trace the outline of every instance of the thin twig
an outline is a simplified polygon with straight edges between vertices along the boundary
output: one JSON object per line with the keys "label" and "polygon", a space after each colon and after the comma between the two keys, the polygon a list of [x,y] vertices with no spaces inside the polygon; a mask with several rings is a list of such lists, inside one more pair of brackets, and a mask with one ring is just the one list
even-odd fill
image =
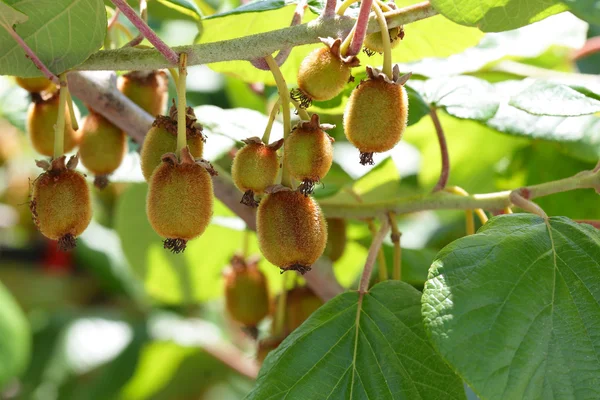
{"label": "thin twig", "polygon": [[376,257],[379,250],[390,228],[390,225],[387,218],[383,218],[380,230],[373,238],[367,257],[365,264],[358,291],[362,294],[367,293],[371,275],[375,262]]}
{"label": "thin twig", "polygon": [[353,37],[347,52],[343,56],[353,56],[358,55],[362,47],[363,42],[368,30],[369,18],[373,1],[374,0],[363,0],[360,8],[359,15],[356,21]]}
{"label": "thin twig", "polygon": [[449,178],[450,168],[450,162],[449,155],[446,138],[440,121],[437,115],[436,107],[431,107],[430,111],[430,115],[434,125],[440,147],[441,157],[441,170],[440,177],[432,192],[442,191],[446,186]]}
{"label": "thin twig", "polygon": [[125,0],[111,0],[114,5],[121,10],[122,13],[126,16],[145,38],[149,40],[155,47],[173,66],[179,62],[179,57],[175,51],[174,51],[159,38],[156,34],[141,17],[136,14],[135,10],[129,6]]}
{"label": "thin twig", "polygon": [[326,4],[324,9],[321,15],[322,18],[330,18],[334,16],[335,14],[337,1],[335,0],[326,0]]}
{"label": "thin twig", "polygon": [[107,27],[107,31],[111,29],[117,21],[120,13],[120,9],[118,8],[116,8],[111,18],[108,22]]}
{"label": "thin twig", "polygon": [[[380,282],[388,280],[388,276],[387,263],[385,255],[382,247],[381,246],[377,254],[378,272],[378,277]],[[368,226],[372,236],[374,237],[377,233],[377,229],[375,223],[373,219],[368,219]]]}
{"label": "thin twig", "polygon": [[43,74],[47,78],[57,85],[60,85],[60,79],[48,69],[35,53],[29,46],[17,33],[12,27],[2,25],[13,39],[17,42],[27,55],[28,57]]}

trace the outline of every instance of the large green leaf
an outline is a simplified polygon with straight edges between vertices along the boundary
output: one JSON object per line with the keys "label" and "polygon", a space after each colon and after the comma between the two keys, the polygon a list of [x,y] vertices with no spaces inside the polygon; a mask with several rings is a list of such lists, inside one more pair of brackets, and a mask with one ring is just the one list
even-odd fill
{"label": "large green leaf", "polygon": [[14,25],[22,23],[27,21],[28,17],[24,14],[18,10],[8,5],[2,1],[0,1],[0,27],[3,27],[5,29],[12,29]]}
{"label": "large green leaf", "polygon": [[439,253],[431,268],[422,299],[422,311],[426,328],[436,349],[479,395],[486,399],[591,399],[600,397],[600,266],[600,232],[588,225],[578,224],[564,217],[551,218],[548,227],[541,218],[527,213],[493,218],[478,233],[453,242]]}
{"label": "large green leaf", "polygon": [[571,12],[576,15],[580,18],[592,24],[600,25],[600,3],[596,0],[561,0],[567,5],[568,5]]}
{"label": "large green leaf", "polygon": [[509,105],[535,115],[566,116],[578,116],[592,114],[600,111],[600,101],[587,96],[565,85],[543,80],[536,80],[523,90],[515,95],[510,100]]}
{"label": "large green leaf", "polygon": [[193,18],[198,20],[202,18],[202,12],[193,0],[157,0],[161,3],[180,12]]}
{"label": "large green leaf", "polygon": [[[16,8],[29,17],[27,21],[16,26],[15,30],[49,69],[56,74],[61,73],[81,63],[91,54],[102,46],[107,24],[106,13],[103,0],[4,0],[7,4]],[[0,75],[13,75],[26,77],[41,76],[41,72],[34,65],[14,39],[5,30],[0,30]]]}
{"label": "large green leaf", "polygon": [[340,295],[325,304],[296,330],[274,351],[269,354],[260,372],[255,389],[249,394],[248,399],[343,399],[445,399],[465,399],[462,383],[439,357],[426,339],[419,310],[420,293],[409,285],[398,281],[387,281],[375,286],[363,297],[357,292],[348,292]]}
{"label": "large green leaf", "polygon": [[469,26],[476,26],[486,32],[493,32],[504,31],[527,25],[568,9],[564,4],[555,1],[535,0],[491,0],[483,2],[479,0],[430,0],[433,7],[444,16],[457,23]]}
{"label": "large green leaf", "polygon": [[25,316],[20,308],[3,284],[0,281],[0,388],[4,387],[10,380],[24,372],[29,360],[31,349],[31,334],[28,322]]}

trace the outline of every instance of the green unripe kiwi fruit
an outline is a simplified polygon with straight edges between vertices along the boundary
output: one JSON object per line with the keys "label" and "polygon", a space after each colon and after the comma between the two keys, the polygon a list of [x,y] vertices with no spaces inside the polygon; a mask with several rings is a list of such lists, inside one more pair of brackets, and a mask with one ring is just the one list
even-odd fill
{"label": "green unripe kiwi fruit", "polygon": [[311,194],[314,188],[314,184],[320,182],[326,175],[331,167],[333,160],[333,145],[334,139],[329,136],[324,130],[334,127],[330,125],[320,125],[318,114],[313,114],[310,121],[299,123],[295,129],[291,132],[285,142],[285,147],[286,155],[284,159],[287,167],[292,177],[303,182],[298,189],[304,194]]}
{"label": "green unripe kiwi fruit", "polygon": [[162,114],[165,109],[168,97],[168,78],[165,72],[161,71],[133,71],[120,77],[117,84],[120,91],[131,100],[147,112],[154,116]]}
{"label": "green unripe kiwi fruit", "polygon": [[91,109],[90,114],[85,118],[82,128],[82,136],[79,148],[79,153],[81,162],[88,170],[96,175],[95,185],[100,188],[105,187],[108,182],[106,176],[116,170],[120,165],[124,158],[127,151],[127,138],[124,132],[105,118]]}
{"label": "green unripe kiwi fruit", "polygon": [[31,93],[37,93],[45,91],[51,88],[52,84],[50,80],[45,77],[24,78],[20,77],[16,77],[15,80],[18,85],[22,88],[26,90]]}
{"label": "green unripe kiwi fruit", "polygon": [[347,239],[346,226],[346,222],[344,219],[336,218],[327,218],[328,234],[328,239],[324,254],[326,256],[333,262],[339,260],[343,254],[346,246]]}
{"label": "green unripe kiwi fruit", "polygon": [[39,176],[35,181],[33,185],[32,199],[30,205],[34,221],[40,232],[49,239],[58,240],[60,249],[65,251],[74,248],[76,244],[76,239],[87,227],[91,221],[92,211],[89,188],[83,175],[73,170],[77,164],[75,156],[69,162],[68,167],[65,166],[65,155],[52,161],[52,166]]}
{"label": "green unripe kiwi fruit", "polygon": [[256,328],[259,322],[269,314],[270,306],[266,277],[259,269],[256,262],[246,262],[240,257],[235,256],[232,260],[230,266],[225,273],[225,295],[226,307],[231,317],[236,321],[249,328]]}
{"label": "green unripe kiwi fruit", "polygon": [[308,107],[313,100],[320,101],[330,100],[339,94],[343,89],[345,85],[351,78],[351,68],[359,64],[357,57],[341,57],[340,51],[341,39],[327,39],[321,39],[326,46],[314,50],[305,57],[300,65],[297,77],[298,90],[293,90],[291,94],[293,99],[298,100],[303,108]]}
{"label": "green unripe kiwi fruit", "polygon": [[323,254],[327,240],[327,228],[324,216],[316,201],[311,197],[290,189],[281,186],[273,188],[270,192],[260,203],[257,213],[257,233],[260,250],[267,260],[282,269],[282,271],[295,270],[303,274],[310,270],[311,265]]}
{"label": "green unripe kiwi fruit", "polygon": [[[376,53],[383,53],[384,49],[382,37],[381,32],[375,32],[377,33],[368,34],[365,38],[363,44],[365,53],[366,53],[370,56]],[[395,27],[388,30],[390,39],[391,49],[395,48],[399,44],[401,39],[405,36],[402,27]]]}
{"label": "green unripe kiwi fruit", "polygon": [[[377,70],[368,69],[370,78],[362,82],[352,93],[348,101],[344,114],[344,129],[347,139],[361,151],[361,164],[373,164],[372,153],[389,151],[400,141],[406,127],[408,116],[408,96],[402,84],[408,79],[406,75],[400,78],[396,72],[393,81]],[[398,71],[396,65],[394,70]]]}
{"label": "green unripe kiwi fruit", "polygon": [[[177,127],[176,108],[172,106],[170,116],[157,116],[152,127],[148,132],[145,138],[140,155],[142,172],[147,182],[150,178],[155,168],[161,164],[161,159],[164,154],[175,152],[177,147]],[[202,133],[202,126],[196,120],[192,108],[188,106],[187,111],[186,124],[187,144],[191,153],[194,158],[201,158],[203,153],[205,137]]]}
{"label": "green unripe kiwi fruit", "polygon": [[13,126],[7,121],[0,118],[0,168],[8,161],[19,154],[21,151],[21,144],[19,138],[20,134],[17,129]]}
{"label": "green unripe kiwi fruit", "polygon": [[324,304],[323,300],[316,295],[309,287],[296,287],[288,292],[286,300],[285,327],[285,332],[288,334],[296,330],[305,321],[319,308]]}
{"label": "green unripe kiwi fruit", "polygon": [[[27,130],[32,144],[35,150],[41,154],[49,157],[53,156],[54,146],[54,126],[57,120],[59,104],[59,97],[57,92],[55,95],[46,100],[31,103],[28,110],[27,123]],[[81,135],[80,131],[73,130],[69,112],[65,107],[64,142],[64,152],[71,152],[79,143]]]}
{"label": "green unripe kiwi fruit", "polygon": [[146,205],[147,216],[152,227],[160,236],[165,237],[164,247],[175,253],[183,252],[188,241],[201,235],[209,224],[213,210],[213,188],[210,174],[205,167],[195,162],[187,147],[181,151],[181,163],[173,153],[167,154],[151,176]]}
{"label": "green unripe kiwi fruit", "polygon": [[236,152],[232,165],[232,179],[237,188],[244,193],[241,203],[251,206],[257,206],[258,204],[254,199],[254,194],[262,194],[270,186],[274,185],[277,177],[280,166],[277,150],[283,145],[283,139],[268,145],[264,144],[257,136],[243,140],[246,144],[243,148]]}

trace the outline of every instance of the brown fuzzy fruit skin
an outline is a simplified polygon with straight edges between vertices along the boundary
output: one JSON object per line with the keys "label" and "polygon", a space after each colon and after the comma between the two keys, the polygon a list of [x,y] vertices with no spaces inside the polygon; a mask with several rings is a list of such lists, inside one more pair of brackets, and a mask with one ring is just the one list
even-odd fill
{"label": "brown fuzzy fruit skin", "polygon": [[250,264],[246,267],[240,268],[232,267],[227,273],[225,277],[225,293],[226,307],[229,313],[234,320],[248,327],[254,327],[264,318],[268,315],[270,306],[266,279],[263,273],[257,268],[255,264]]}
{"label": "brown fuzzy fruit skin", "polygon": [[89,188],[83,175],[73,170],[65,170],[58,173],[46,172],[40,175],[33,185],[32,202],[31,208],[36,226],[43,235],[57,241],[66,235],[79,236],[88,226],[92,217],[92,209]]}
{"label": "brown fuzzy fruit skin", "polygon": [[250,190],[257,194],[262,194],[266,188],[274,184],[276,180],[279,169],[279,160],[277,155],[277,151],[261,143],[249,143],[237,152],[232,163],[232,178],[236,187],[243,192]]}
{"label": "brown fuzzy fruit skin", "polygon": [[298,74],[297,81],[299,87],[304,94],[313,100],[322,101],[331,99],[341,92],[351,76],[351,67],[345,63],[337,56],[332,53],[329,47],[321,47],[309,53],[301,63]]}
{"label": "brown fuzzy fruit skin", "polygon": [[82,136],[79,148],[80,162],[90,171],[96,175],[106,175],[112,173],[119,167],[125,156],[127,149],[127,139],[124,132],[102,116],[90,110],[90,114],[84,119],[82,130]]}
{"label": "brown fuzzy fruit skin", "polygon": [[156,232],[162,237],[176,239],[190,240],[202,234],[209,224],[213,210],[213,193],[211,176],[204,167],[197,164],[181,164],[177,165],[167,162],[161,162],[152,175],[149,185],[146,208],[149,221]]}
{"label": "brown fuzzy fruit skin", "polygon": [[15,79],[17,84],[22,88],[26,90],[31,93],[37,93],[48,90],[51,87],[52,83],[48,78],[42,77],[28,78],[16,77]]}
{"label": "brown fuzzy fruit skin", "polygon": [[328,239],[324,255],[328,257],[333,262],[339,260],[343,255],[346,245],[347,239],[346,226],[346,222],[344,219],[336,218],[327,218],[328,234]]}
{"label": "brown fuzzy fruit skin", "polygon": [[[363,42],[363,46],[369,50],[379,53],[383,53],[384,51],[382,37],[380,32],[375,32],[377,33],[368,34]],[[399,37],[401,33],[401,27],[396,27],[388,30],[390,39],[391,49],[395,48],[400,42]]]}
{"label": "brown fuzzy fruit skin", "polygon": [[[146,181],[150,181],[152,174],[156,167],[161,164],[161,159],[164,154],[176,151],[177,145],[177,137],[160,126],[153,126],[147,134],[140,154],[142,171]],[[187,140],[187,144],[193,157],[198,158],[202,158],[204,143],[202,135],[192,136],[188,135]]]}
{"label": "brown fuzzy fruit skin", "polygon": [[317,203],[312,197],[304,195],[296,191],[280,191],[267,195],[260,203],[257,213],[257,233],[261,252],[268,261],[284,270],[294,269],[298,266],[309,268],[323,253],[327,240],[327,228],[324,216]]}
{"label": "brown fuzzy fruit skin", "polygon": [[[27,130],[32,144],[35,150],[41,154],[49,157],[53,156],[54,146],[54,126],[57,120],[59,103],[59,96],[54,96],[49,99],[38,103],[31,103],[28,110],[27,123]],[[81,132],[72,129],[69,111],[65,108],[64,147],[64,152],[71,152],[78,144],[81,137]]]}
{"label": "brown fuzzy fruit skin", "polygon": [[392,149],[400,140],[406,127],[408,115],[408,100],[406,91],[403,86],[386,82],[380,79],[370,79],[361,83],[352,93],[347,104],[344,115],[344,128],[347,139],[363,153],[383,152]]}
{"label": "brown fuzzy fruit skin", "polygon": [[142,72],[134,72],[121,76],[118,81],[118,89],[131,100],[147,112],[154,116],[161,114],[164,112],[168,98],[168,79],[166,73],[162,71],[154,71],[149,74]]}
{"label": "brown fuzzy fruit skin", "polygon": [[325,303],[308,287],[296,287],[287,293],[285,321],[285,332],[288,334],[292,332],[296,329],[316,311],[320,307]]}
{"label": "brown fuzzy fruit skin", "polygon": [[321,129],[308,129],[300,127],[291,132],[285,142],[286,156],[284,159],[290,173],[294,178],[301,181],[308,180],[317,182],[324,178],[331,167],[333,160],[333,145],[330,137]]}

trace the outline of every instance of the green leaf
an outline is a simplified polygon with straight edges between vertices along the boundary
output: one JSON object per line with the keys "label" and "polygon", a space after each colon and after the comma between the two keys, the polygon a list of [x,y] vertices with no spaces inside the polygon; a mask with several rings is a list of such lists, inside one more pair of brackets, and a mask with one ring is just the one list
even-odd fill
{"label": "green leaf", "polygon": [[477,0],[431,0],[431,4],[438,12],[456,23],[469,26],[475,26],[485,32],[493,32],[504,31],[527,25],[568,9],[563,3],[540,0],[491,0],[484,2]]}
{"label": "green leaf", "polygon": [[6,29],[12,29],[14,25],[22,23],[28,20],[29,17],[18,10],[8,5],[2,0],[0,0],[0,25]]}
{"label": "green leaf", "polygon": [[570,11],[577,16],[582,19],[590,23],[596,25],[600,24],[600,3],[596,0],[561,0],[568,6]]}
{"label": "green leaf", "polygon": [[361,297],[358,292],[348,292],[335,297],[319,309],[267,357],[260,372],[255,388],[246,399],[288,398],[309,399],[313,400],[333,398],[356,399],[465,399],[462,383],[434,351],[425,336],[419,309],[420,293],[409,285],[398,281],[387,281],[374,286],[368,293]]}
{"label": "green leaf", "polygon": [[[3,0],[9,5],[17,8],[29,17],[27,21],[16,26],[15,30],[25,41],[46,66],[55,74],[61,73],[81,63],[102,46],[107,26],[106,13],[103,0]],[[0,74],[26,77],[41,76],[40,72],[26,56],[23,50],[7,32],[0,30],[0,47],[3,51],[0,55]]]}
{"label": "green leaf", "polygon": [[425,81],[415,81],[410,83],[421,95],[425,101],[435,107],[442,108],[449,114],[458,118],[479,120],[484,121],[494,116],[499,106],[499,100],[493,85],[481,79],[467,76],[459,76],[450,78],[436,78]]}
{"label": "green leaf", "polygon": [[176,10],[181,13],[189,16],[195,19],[200,20],[203,16],[201,11],[194,1],[188,0],[157,0],[161,3],[168,7]]}
{"label": "green leaf", "polygon": [[597,327],[600,323],[600,278],[598,261],[600,257],[600,232],[588,225],[578,224],[564,217],[551,218],[548,227],[541,218],[530,214],[515,214],[493,218],[474,235],[457,240],[442,250],[432,265],[422,298],[422,311],[426,328],[435,348],[480,396],[487,399],[598,398],[600,394],[598,380],[600,373],[600,338]]}
{"label": "green leaf", "polygon": [[27,366],[30,357],[31,349],[31,333],[28,322],[25,316],[19,306],[4,285],[0,281],[0,389],[11,380],[24,372]]}
{"label": "green leaf", "polygon": [[536,80],[523,90],[512,97],[509,102],[510,105],[528,113],[535,115],[566,116],[580,116],[600,112],[600,101],[591,98],[565,85],[543,80]]}

